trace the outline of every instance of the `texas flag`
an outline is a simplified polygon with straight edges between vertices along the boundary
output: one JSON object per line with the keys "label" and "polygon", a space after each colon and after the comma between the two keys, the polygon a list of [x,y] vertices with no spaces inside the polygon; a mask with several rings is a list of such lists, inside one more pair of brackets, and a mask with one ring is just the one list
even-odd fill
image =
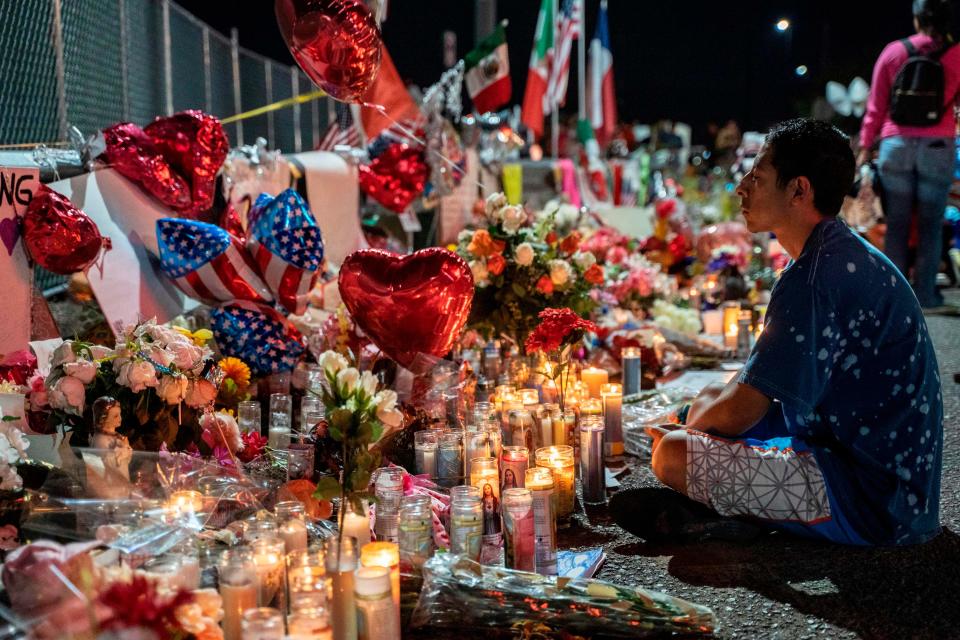
{"label": "texas flag", "polygon": [[492,111],[511,100],[511,82],[509,68],[509,60],[504,25],[500,24],[495,31],[465,56],[465,82],[476,111],[482,113]]}
{"label": "texas flag", "polygon": [[601,146],[605,146],[610,140],[616,128],[617,120],[611,49],[607,16],[607,0],[601,0],[596,30],[589,49],[589,66],[587,88],[587,106],[590,122]]}

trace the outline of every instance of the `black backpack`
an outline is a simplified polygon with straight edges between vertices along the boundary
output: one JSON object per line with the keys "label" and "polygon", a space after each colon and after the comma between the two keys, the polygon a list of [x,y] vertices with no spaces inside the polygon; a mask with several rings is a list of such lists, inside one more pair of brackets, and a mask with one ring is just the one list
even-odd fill
{"label": "black backpack", "polygon": [[900,41],[905,47],[908,53],[908,60],[898,73],[894,81],[891,93],[890,115],[892,120],[899,125],[925,127],[933,126],[939,123],[946,109],[944,90],[944,71],[940,59],[953,45],[946,46],[938,51],[929,53],[920,53],[908,38]]}

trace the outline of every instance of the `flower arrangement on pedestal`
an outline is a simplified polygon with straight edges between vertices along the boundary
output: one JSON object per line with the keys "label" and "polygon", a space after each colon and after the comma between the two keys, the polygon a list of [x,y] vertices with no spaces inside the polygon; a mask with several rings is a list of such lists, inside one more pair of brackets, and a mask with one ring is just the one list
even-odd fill
{"label": "flower arrangement on pedestal", "polygon": [[537,315],[549,306],[566,307],[582,318],[588,315],[596,304],[588,294],[592,288],[603,283],[603,272],[592,253],[579,251],[580,233],[572,231],[561,237],[560,229],[574,226],[568,219],[570,207],[557,206],[546,209],[533,220],[523,207],[508,205],[503,193],[495,193],[487,198],[484,211],[486,227],[471,231],[462,231],[458,240],[457,251],[470,265],[475,281],[475,295],[468,326],[487,338],[505,337],[523,349],[527,337],[537,324]]}
{"label": "flower arrangement on pedestal", "polygon": [[163,444],[170,446],[198,441],[194,432],[181,432],[181,426],[192,425],[194,412],[212,406],[217,396],[222,373],[213,361],[211,350],[204,345],[206,338],[151,321],[124,328],[114,349],[68,339],[52,353],[50,372],[44,381],[50,413],[49,420],[54,427],[65,426],[74,432],[73,445],[83,445],[89,437],[92,423],[90,411],[94,400],[103,396],[111,396],[119,401],[124,421],[122,429],[134,448],[156,450]]}
{"label": "flower arrangement on pedestal", "polygon": [[540,323],[526,339],[525,350],[528,354],[541,352],[548,356],[547,369],[538,373],[554,381],[558,391],[560,410],[564,411],[567,388],[571,377],[567,374],[570,363],[570,347],[580,341],[588,331],[596,334],[598,327],[592,322],[581,318],[568,308],[557,309],[549,308],[539,312]]}

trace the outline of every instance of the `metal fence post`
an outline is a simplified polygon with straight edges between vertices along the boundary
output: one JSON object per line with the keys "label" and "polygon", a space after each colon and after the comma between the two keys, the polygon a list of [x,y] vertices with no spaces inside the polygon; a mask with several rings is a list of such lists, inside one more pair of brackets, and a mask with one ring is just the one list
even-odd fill
{"label": "metal fence post", "polygon": [[[266,105],[273,104],[272,71],[272,62],[268,59],[264,61],[264,65],[266,98]],[[269,146],[276,148],[275,142],[274,121],[274,114],[272,111],[267,113],[267,134]]]}
{"label": "metal fence post", "polygon": [[205,103],[205,111],[211,114],[213,110],[212,101],[211,59],[210,44],[210,30],[208,26],[204,25],[202,29],[202,42],[204,81]]}
{"label": "metal fence post", "polygon": [[128,61],[129,52],[128,47],[127,21],[126,14],[126,0],[117,0],[119,13],[120,27],[120,46],[121,68],[122,97],[123,103],[123,120],[130,120],[129,74]]}
{"label": "metal fence post", "polygon": [[52,37],[55,59],[55,64],[57,99],[58,129],[58,140],[65,140],[67,135],[67,110],[65,90],[65,77],[64,48],[62,26],[61,5],[60,0],[52,0]]}
{"label": "metal fence post", "polygon": [[162,28],[163,50],[163,62],[164,84],[165,106],[166,115],[172,115],[174,110],[173,103],[172,58],[172,50],[170,19],[170,5],[169,0],[162,0]]}
{"label": "metal fence post", "polygon": [[[242,109],[241,102],[241,87],[239,57],[239,37],[237,28],[231,28],[231,43],[232,70],[233,80],[234,104],[235,114],[240,114]],[[237,132],[237,143],[239,147],[244,144],[242,119],[236,122]]]}
{"label": "metal fence post", "polygon": [[[293,108],[294,144],[294,150],[297,154],[302,151],[301,111],[301,105],[295,101]],[[290,67],[291,85],[292,98],[297,99],[300,94],[299,89],[298,68],[295,66]]]}

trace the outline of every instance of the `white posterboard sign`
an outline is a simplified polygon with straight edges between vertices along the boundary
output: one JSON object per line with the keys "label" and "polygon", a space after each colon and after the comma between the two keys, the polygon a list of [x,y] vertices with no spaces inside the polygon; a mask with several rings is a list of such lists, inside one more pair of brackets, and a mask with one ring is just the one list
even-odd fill
{"label": "white posterboard sign", "polygon": [[0,167],[0,278],[4,291],[4,309],[0,323],[0,355],[25,348],[30,339],[31,300],[33,277],[33,270],[29,263],[21,236],[20,220],[39,185],[39,170],[35,168]]}
{"label": "white posterboard sign", "polygon": [[183,295],[160,269],[156,236],[156,220],[174,215],[138,186],[112,169],[101,169],[96,171],[53,183],[48,186],[67,197],[96,223],[101,234],[111,239],[112,249],[105,253],[101,270],[94,264],[87,273],[91,287],[111,328],[116,332],[118,324],[129,325],[154,317],[162,324],[200,304]]}

